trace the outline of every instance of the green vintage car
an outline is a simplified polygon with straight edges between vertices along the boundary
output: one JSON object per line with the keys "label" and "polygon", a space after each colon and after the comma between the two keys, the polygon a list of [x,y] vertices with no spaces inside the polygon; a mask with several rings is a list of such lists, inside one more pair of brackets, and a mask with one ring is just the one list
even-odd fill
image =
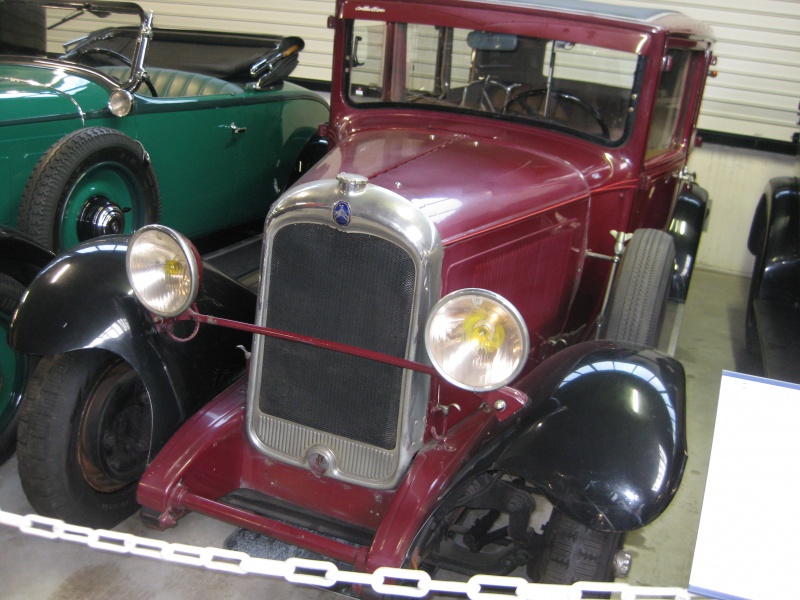
{"label": "green vintage car", "polygon": [[[42,2],[31,0],[0,0],[0,462],[13,452],[17,415],[29,359],[8,348],[5,336],[19,298],[36,273],[57,253],[88,238],[111,233],[130,232],[147,223],[162,221],[193,238],[261,219],[279,194],[327,149],[316,131],[328,118],[328,106],[319,95],[284,80],[298,62],[301,38],[156,29],[152,17],[135,4],[122,2]],[[76,39],[58,52],[52,38],[67,39]]]}
{"label": "green vintage car", "polygon": [[[328,106],[319,95],[286,81],[304,45],[300,38],[155,29],[152,16],[136,4],[124,2],[64,2],[0,0],[0,223],[18,228],[48,249],[60,251],[97,235],[132,231],[148,222],[165,222],[192,238],[263,217],[277,196],[320,151],[315,133],[328,116]],[[54,52],[52,38],[65,30],[90,32]]]}

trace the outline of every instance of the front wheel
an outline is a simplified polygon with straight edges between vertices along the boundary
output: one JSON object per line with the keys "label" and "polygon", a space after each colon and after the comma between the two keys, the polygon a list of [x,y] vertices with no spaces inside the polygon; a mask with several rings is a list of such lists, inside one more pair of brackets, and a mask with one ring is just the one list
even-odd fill
{"label": "front wheel", "polygon": [[152,422],[149,397],[140,378],[128,364],[113,354],[104,351],[90,350],[69,353],[43,358],[31,376],[20,413],[18,455],[20,476],[23,489],[34,509],[41,514],[84,526],[105,528],[113,526],[137,510],[136,491],[138,481],[146,467],[152,438]]}
{"label": "front wheel", "polygon": [[[408,551],[404,566],[424,570],[431,574],[442,569],[470,576],[478,574],[508,575],[523,568],[531,582],[568,585],[578,581],[611,582],[618,573],[617,560],[623,534],[595,531],[572,520],[554,508],[532,487],[519,480],[496,472],[479,474],[450,492],[422,528]],[[533,525],[550,513],[541,533]],[[533,514],[541,504],[540,513]]]}
{"label": "front wheel", "polygon": [[554,510],[546,527],[544,550],[536,563],[529,563],[528,575],[531,580],[540,583],[569,585],[578,581],[595,581],[606,582],[613,581],[618,569],[617,559],[623,536],[619,532],[609,533],[593,530],[571,519],[558,511]]}
{"label": "front wheel", "polygon": [[19,206],[18,227],[46,248],[60,252],[86,240],[102,235],[132,232],[144,225],[160,221],[160,194],[157,179],[149,156],[140,143],[116,130],[102,127],[79,129],[63,137],[41,157],[28,180]]}

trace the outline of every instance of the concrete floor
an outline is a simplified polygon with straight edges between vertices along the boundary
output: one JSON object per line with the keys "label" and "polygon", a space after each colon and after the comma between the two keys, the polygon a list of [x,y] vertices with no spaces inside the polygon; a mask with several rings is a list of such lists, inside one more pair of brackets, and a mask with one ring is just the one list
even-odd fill
{"label": "concrete floor", "polygon": [[[633,556],[633,565],[627,582],[634,585],[687,587],[705,482],[722,369],[761,375],[760,363],[744,350],[743,328],[748,279],[700,270],[693,279],[676,353],[686,369],[688,390],[688,432],[690,459],[678,495],[664,515],[651,525],[627,536],[627,548]],[[215,572],[138,557],[117,555],[64,541],[51,541],[24,535],[14,528],[0,526],[0,597],[5,600],[28,599],[116,599],[120,600],[226,598],[305,600],[338,597],[327,591],[293,585],[280,580]],[[151,538],[200,546],[221,547],[233,527],[192,513],[184,518],[176,529],[158,532],[144,528],[136,515],[118,526],[117,530]],[[33,512],[19,485],[16,458],[12,457],[0,470],[0,509],[19,514]]]}

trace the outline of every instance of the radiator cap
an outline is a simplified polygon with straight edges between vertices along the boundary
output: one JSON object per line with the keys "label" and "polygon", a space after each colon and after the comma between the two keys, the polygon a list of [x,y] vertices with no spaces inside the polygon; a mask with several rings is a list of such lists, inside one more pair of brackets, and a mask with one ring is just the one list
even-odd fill
{"label": "radiator cap", "polygon": [[337,175],[337,180],[339,183],[338,189],[340,193],[347,195],[363,192],[368,182],[368,178],[364,176],[355,174],[345,173],[344,172]]}

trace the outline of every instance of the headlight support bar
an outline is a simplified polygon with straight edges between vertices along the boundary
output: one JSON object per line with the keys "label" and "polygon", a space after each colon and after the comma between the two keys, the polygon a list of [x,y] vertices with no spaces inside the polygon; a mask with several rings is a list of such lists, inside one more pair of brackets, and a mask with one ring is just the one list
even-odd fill
{"label": "headlight support bar", "polygon": [[157,330],[169,332],[173,323],[180,321],[194,321],[198,323],[227,327],[233,329],[310,345],[316,347],[339,352],[430,375],[437,375],[435,367],[382,353],[348,345],[267,327],[202,314],[191,308],[181,315],[171,318],[165,318],[152,314]]}

